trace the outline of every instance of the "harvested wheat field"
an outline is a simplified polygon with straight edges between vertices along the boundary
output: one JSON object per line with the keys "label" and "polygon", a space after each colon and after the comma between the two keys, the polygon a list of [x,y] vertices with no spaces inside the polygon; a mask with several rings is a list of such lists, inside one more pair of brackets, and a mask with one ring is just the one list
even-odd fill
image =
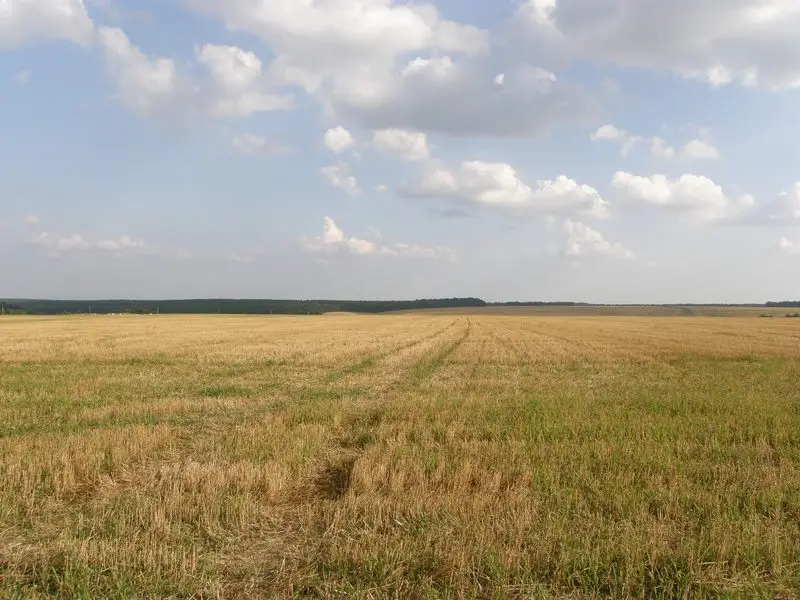
{"label": "harvested wheat field", "polygon": [[744,318],[552,317],[477,315],[270,317],[80,317],[0,318],[0,598],[260,598],[315,597],[382,598],[799,598],[800,582],[800,320]]}

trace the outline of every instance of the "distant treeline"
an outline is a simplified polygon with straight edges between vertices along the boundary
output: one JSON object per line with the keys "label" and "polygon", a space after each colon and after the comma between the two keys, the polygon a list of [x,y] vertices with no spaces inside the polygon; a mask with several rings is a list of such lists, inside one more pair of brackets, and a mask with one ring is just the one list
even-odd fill
{"label": "distant treeline", "polygon": [[[634,305],[607,305],[576,302],[489,302],[476,298],[451,298],[447,299],[424,299],[408,301],[370,301],[214,299],[164,300],[103,300],[81,301],[18,299],[0,301],[0,314],[31,314],[36,315],[129,313],[134,314],[162,313],[167,314],[284,314],[296,315],[321,314],[333,312],[380,313],[407,310],[446,308],[468,308],[489,306],[502,307],[605,307]],[[671,304],[635,305],[640,306],[691,309],[696,308],[800,308],[800,300],[760,304]]]}
{"label": "distant treeline", "polygon": [[37,315],[130,313],[137,314],[148,314],[152,313],[171,314],[319,314],[334,312],[379,313],[403,310],[412,310],[438,308],[465,308],[485,306],[485,301],[474,298],[453,298],[449,299],[425,299],[409,301],[343,301],[321,300],[315,301],[285,300],[206,299],[149,301],[143,300],[103,300],[83,301],[39,300],[14,300],[13,305],[22,311]]}
{"label": "distant treeline", "polygon": [[0,315],[7,314],[28,314],[28,311],[20,305],[6,302],[0,300]]}

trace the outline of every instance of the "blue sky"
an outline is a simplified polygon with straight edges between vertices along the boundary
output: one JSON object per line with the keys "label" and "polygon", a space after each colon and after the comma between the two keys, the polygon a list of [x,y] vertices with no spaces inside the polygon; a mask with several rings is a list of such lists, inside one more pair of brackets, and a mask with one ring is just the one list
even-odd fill
{"label": "blue sky", "polygon": [[751,302],[800,298],[800,284],[792,274],[800,263],[800,122],[796,117],[800,91],[800,5],[783,0],[497,0],[442,0],[426,3],[389,0],[7,0],[0,9],[0,162],[0,296],[70,298],[262,297],[397,298],[468,295],[494,300],[567,300],[605,302]]}

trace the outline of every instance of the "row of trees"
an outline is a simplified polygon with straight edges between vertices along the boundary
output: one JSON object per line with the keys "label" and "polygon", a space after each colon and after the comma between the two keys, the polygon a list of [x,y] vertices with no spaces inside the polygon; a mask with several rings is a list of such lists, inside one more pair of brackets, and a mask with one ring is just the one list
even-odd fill
{"label": "row of trees", "polygon": [[425,299],[410,301],[336,301],[330,300],[308,301],[295,300],[207,299],[151,301],[129,300],[67,301],[53,300],[23,300],[15,301],[20,307],[32,314],[46,315],[65,314],[99,314],[122,313],[147,314],[151,313],[174,314],[318,314],[333,312],[379,313],[395,311],[440,308],[460,308],[486,306],[485,301],[475,298],[452,298],[448,299]]}
{"label": "row of trees", "polygon": [[[410,301],[369,301],[214,299],[167,300],[158,301],[124,300],[67,301],[57,300],[24,300],[0,301],[0,314],[30,314],[45,315],[68,314],[98,314],[121,313],[144,314],[158,313],[171,314],[292,314],[303,315],[335,312],[380,313],[396,311],[444,308],[467,308],[487,306],[560,306],[564,307],[589,306],[585,303],[567,302],[519,302],[489,303],[477,298],[450,298],[446,299],[422,299]],[[725,305],[723,306],[736,307],[800,308],[800,301],[768,302],[763,305],[753,304]],[[716,307],[724,305],[685,304],[681,305],[652,305],[678,307],[688,309],[699,307]]]}
{"label": "row of trees", "polygon": [[0,315],[15,314],[28,314],[28,311],[21,306],[16,304],[0,301]]}

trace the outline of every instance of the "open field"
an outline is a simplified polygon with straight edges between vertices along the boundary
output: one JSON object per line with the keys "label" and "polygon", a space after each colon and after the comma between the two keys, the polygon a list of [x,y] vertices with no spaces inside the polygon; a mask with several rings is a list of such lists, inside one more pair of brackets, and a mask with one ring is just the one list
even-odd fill
{"label": "open field", "polygon": [[414,314],[394,316],[248,317],[142,317],[0,318],[0,598],[281,598],[302,596],[364,598],[800,598],[800,319],[501,316],[482,314]]}
{"label": "open field", "polygon": [[397,314],[428,314],[474,316],[484,315],[505,316],[547,316],[572,317],[577,316],[654,317],[735,317],[739,318],[750,317],[765,317],[784,318],[788,316],[800,315],[800,308],[755,307],[691,306],[682,307],[678,306],[640,305],[601,306],[597,305],[557,306],[502,306],[491,305],[483,307],[449,308],[408,311],[397,311]]}

